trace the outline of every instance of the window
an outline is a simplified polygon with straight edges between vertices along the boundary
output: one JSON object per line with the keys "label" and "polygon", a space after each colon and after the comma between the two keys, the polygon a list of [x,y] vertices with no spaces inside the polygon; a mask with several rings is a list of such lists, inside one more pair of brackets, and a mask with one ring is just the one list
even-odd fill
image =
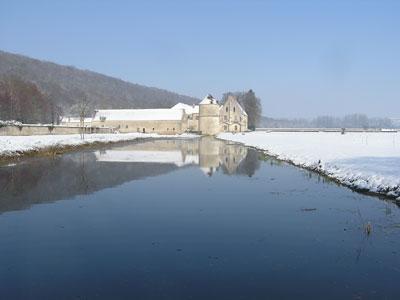
{"label": "window", "polygon": [[226,108],[226,112],[228,112],[228,105]]}
{"label": "window", "polygon": [[235,131],[237,131],[237,125],[235,125]]}
{"label": "window", "polygon": [[137,128],[137,132],[140,132],[140,128]]}
{"label": "window", "polygon": [[235,112],[235,107],[233,107],[233,112]]}
{"label": "window", "polygon": [[128,125],[126,125],[125,128],[128,129]]}
{"label": "window", "polygon": [[105,122],[106,118],[105,116],[100,116],[100,120],[101,122]]}
{"label": "window", "polygon": [[152,128],[153,132],[155,129],[156,128]]}
{"label": "window", "polygon": [[225,124],[224,126],[224,131],[228,130],[227,129],[227,126]]}
{"label": "window", "polygon": [[242,121],[242,117],[240,117],[240,123]]}
{"label": "window", "polygon": [[226,121],[227,120],[227,116],[225,114],[224,116],[224,120]]}
{"label": "window", "polygon": [[175,128],[173,128],[173,131],[175,131]]}
{"label": "window", "polygon": [[167,131],[169,131],[169,128],[167,128]]}
{"label": "window", "polygon": [[144,134],[145,132],[145,128],[144,127],[142,131],[143,131]]}

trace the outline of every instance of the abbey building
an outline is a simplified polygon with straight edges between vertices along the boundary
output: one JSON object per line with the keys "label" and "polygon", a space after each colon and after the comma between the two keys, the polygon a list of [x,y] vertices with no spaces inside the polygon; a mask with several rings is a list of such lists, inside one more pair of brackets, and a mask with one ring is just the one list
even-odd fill
{"label": "abbey building", "polygon": [[190,105],[179,103],[172,107],[167,109],[118,109],[96,110],[91,123],[92,127],[110,127],[122,133],[134,132],[168,134],[178,134],[186,132],[194,132],[206,135],[214,135],[223,132],[239,132],[246,131],[248,127],[248,118],[247,114],[235,98],[231,96],[222,104],[210,95],[207,95],[198,105]]}

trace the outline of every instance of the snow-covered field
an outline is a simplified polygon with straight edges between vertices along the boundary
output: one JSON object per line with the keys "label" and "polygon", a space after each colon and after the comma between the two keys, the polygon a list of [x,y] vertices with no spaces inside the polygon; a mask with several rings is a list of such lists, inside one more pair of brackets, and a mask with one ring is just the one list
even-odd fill
{"label": "snow-covered field", "polygon": [[383,194],[400,199],[400,133],[391,132],[381,133],[345,133],[347,134],[321,132],[317,133],[297,132],[250,132],[252,133],[239,134],[223,133],[218,135],[218,138],[238,142],[264,150],[281,160],[289,161],[299,166],[318,171],[353,188]]}
{"label": "snow-covered field", "polygon": [[47,148],[85,145],[101,142],[103,143],[114,142],[129,141],[141,138],[159,138],[164,137],[173,138],[190,138],[197,137],[197,135],[188,134],[176,135],[162,135],[154,134],[132,133],[125,134],[86,134],[84,140],[82,140],[79,134],[73,135],[47,135],[25,136],[0,136],[0,157],[10,157],[19,156],[29,152],[45,150]]}

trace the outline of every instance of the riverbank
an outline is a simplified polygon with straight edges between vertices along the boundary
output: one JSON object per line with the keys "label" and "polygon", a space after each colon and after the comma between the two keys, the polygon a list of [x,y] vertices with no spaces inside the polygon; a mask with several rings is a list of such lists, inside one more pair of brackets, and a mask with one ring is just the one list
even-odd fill
{"label": "riverbank", "polygon": [[22,157],[37,155],[51,155],[63,153],[89,147],[98,146],[113,143],[132,141],[140,139],[157,138],[194,138],[199,136],[192,134],[170,135],[147,134],[141,133],[129,133],[125,134],[87,134],[83,140],[79,134],[72,135],[20,136],[0,136],[0,161],[5,161],[18,159]]}
{"label": "riverbank", "polygon": [[400,200],[400,133],[347,133],[343,135],[339,133],[313,132],[292,133],[286,132],[251,132],[243,134],[222,133],[217,136],[221,139],[237,142],[259,149],[276,158],[325,175],[355,190],[379,194]]}

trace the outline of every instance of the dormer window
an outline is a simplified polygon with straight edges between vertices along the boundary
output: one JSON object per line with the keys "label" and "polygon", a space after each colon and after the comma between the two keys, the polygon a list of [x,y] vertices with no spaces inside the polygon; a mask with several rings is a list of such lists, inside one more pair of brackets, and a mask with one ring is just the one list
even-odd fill
{"label": "dormer window", "polygon": [[105,116],[100,116],[100,120],[101,122],[105,122],[106,118]]}

